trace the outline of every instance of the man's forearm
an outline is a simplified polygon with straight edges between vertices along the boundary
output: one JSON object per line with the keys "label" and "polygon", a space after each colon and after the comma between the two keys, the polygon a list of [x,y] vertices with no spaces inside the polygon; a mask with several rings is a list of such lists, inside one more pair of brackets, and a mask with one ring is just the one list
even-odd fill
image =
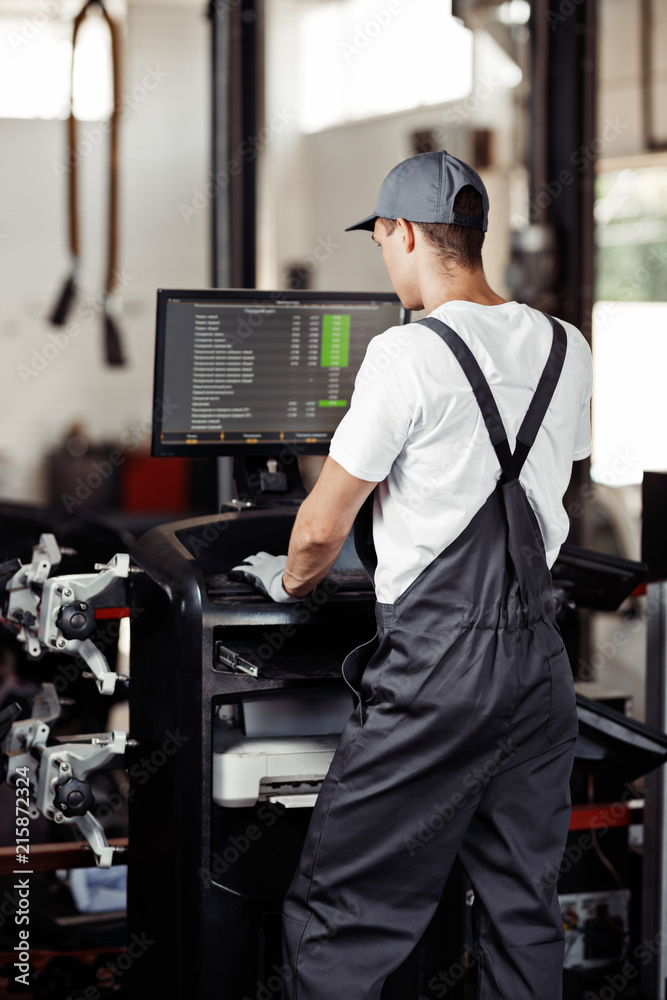
{"label": "man's forearm", "polygon": [[375,487],[376,483],[359,479],[349,474],[329,456],[313,490],[300,507],[291,536],[283,582],[283,587],[290,596],[299,597],[305,596],[324,578],[335,562],[354,522],[355,517],[363,502]]}
{"label": "man's forearm", "polygon": [[292,533],[283,581],[284,588],[292,596],[301,597],[309,593],[326,575],[334,564],[344,543],[347,533],[341,537],[322,530],[322,525],[316,525],[309,519],[305,501],[299,513]]}

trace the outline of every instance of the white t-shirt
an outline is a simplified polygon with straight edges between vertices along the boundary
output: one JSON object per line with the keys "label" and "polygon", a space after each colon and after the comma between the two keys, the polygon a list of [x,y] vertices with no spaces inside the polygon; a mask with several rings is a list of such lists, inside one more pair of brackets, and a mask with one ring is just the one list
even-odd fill
{"label": "white t-shirt", "polygon": [[[391,328],[371,341],[359,372],[350,408],[332,438],[330,456],[355,477],[380,483],[375,492],[373,530],[378,559],[375,586],[378,601],[391,604],[435,557],[458,537],[495,488],[501,469],[472,389],[456,358],[439,336],[426,327],[414,324]],[[572,462],[591,454],[589,403],[592,386],[591,350],[579,330],[564,322],[568,343],[564,367],[544,421],[519,478],[538,519],[550,566],[569,531],[569,520],[561,501],[570,479]],[[453,328],[472,350],[493,392],[511,448],[549,355],[552,339],[552,325],[542,313],[514,301],[491,307],[456,299],[437,308],[430,314]]]}

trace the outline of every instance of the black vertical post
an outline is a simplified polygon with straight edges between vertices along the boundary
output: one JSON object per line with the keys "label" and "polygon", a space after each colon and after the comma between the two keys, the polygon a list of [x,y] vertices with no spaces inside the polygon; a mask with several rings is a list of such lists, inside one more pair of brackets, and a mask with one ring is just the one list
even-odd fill
{"label": "black vertical post", "polygon": [[211,0],[209,11],[212,27],[212,207],[212,282],[215,287],[253,288],[256,283],[256,169],[258,151],[261,104],[262,52],[262,0]]}
{"label": "black vertical post", "polygon": [[[545,245],[554,248],[553,281],[542,306],[561,318],[576,325],[591,342],[595,263],[594,218],[596,139],[596,26],[597,0],[578,0],[566,3],[561,0],[534,0],[531,18],[532,58],[530,188],[530,221],[543,226]],[[576,462],[563,503],[570,516],[569,543],[591,548],[592,506],[590,502],[590,462]],[[590,612],[580,611],[562,624],[565,643],[572,657],[575,650],[579,661],[590,661]]]}
{"label": "black vertical post", "polygon": [[[531,155],[531,220],[551,226],[555,240],[556,264],[553,292],[554,311],[559,317],[578,326],[590,342],[594,296],[594,229],[595,163],[597,148],[595,129],[596,71],[596,0],[565,4],[560,0],[536,0],[532,14],[533,76],[531,110],[533,145]],[[582,501],[582,489],[589,481],[588,462],[576,463],[565,503],[578,516],[571,516],[570,542],[581,545],[589,544],[589,505]]]}
{"label": "black vertical post", "polygon": [[[255,288],[256,284],[256,234],[257,162],[263,104],[263,0],[210,0],[209,12],[212,28],[212,163],[210,186],[212,209],[212,239],[211,254],[213,287]],[[228,502],[235,494],[231,459],[219,458],[218,463],[218,503]]]}
{"label": "black vertical post", "polygon": [[558,252],[558,270],[556,288],[560,317],[578,326],[590,342],[591,332],[591,315],[594,297],[594,191],[597,148],[595,128],[596,0],[586,0],[582,3],[569,5],[567,17],[558,9],[565,7],[559,0],[549,0],[548,56],[546,113],[548,125],[546,132],[546,164],[549,188],[551,221],[555,227]]}
{"label": "black vertical post", "polygon": [[[586,0],[561,20],[551,19],[549,37],[549,56],[547,82],[547,170],[552,193],[551,220],[555,228],[558,257],[556,289],[559,316],[578,327],[591,343],[595,256],[594,229],[595,165],[597,150],[595,127],[596,75],[596,0]],[[565,498],[566,507],[580,515],[570,517],[571,526],[569,542],[590,547],[591,510],[581,490],[590,483],[589,462],[575,464],[571,483]],[[552,15],[562,15],[559,0],[550,0],[549,9]],[[587,660],[586,650],[581,650],[583,658]]]}

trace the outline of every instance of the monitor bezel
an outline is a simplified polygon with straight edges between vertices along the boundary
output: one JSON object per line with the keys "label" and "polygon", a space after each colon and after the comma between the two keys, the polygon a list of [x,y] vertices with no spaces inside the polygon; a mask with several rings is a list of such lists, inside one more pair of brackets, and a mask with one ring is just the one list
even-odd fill
{"label": "monitor bezel", "polygon": [[186,444],[166,445],[160,440],[161,426],[160,408],[164,403],[164,365],[167,301],[180,298],[190,301],[237,301],[243,303],[270,303],[295,301],[301,303],[360,303],[374,301],[399,307],[399,326],[409,322],[409,313],[394,292],[337,292],[305,290],[268,290],[223,288],[218,289],[157,289],[157,301],[152,410],[151,455],[155,457],[182,457],[197,458],[230,456],[235,457],[258,455],[273,457],[303,455],[327,455],[329,450],[330,441],[310,443],[305,442],[267,443],[255,446],[248,446],[242,442],[226,442],[190,445]]}

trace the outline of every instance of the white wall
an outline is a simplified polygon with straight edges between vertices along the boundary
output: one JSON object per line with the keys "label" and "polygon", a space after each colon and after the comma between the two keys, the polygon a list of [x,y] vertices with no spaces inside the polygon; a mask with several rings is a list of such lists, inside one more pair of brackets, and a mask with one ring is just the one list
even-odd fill
{"label": "white wall", "polygon": [[[65,122],[0,119],[0,145],[3,165],[0,199],[0,345],[2,380],[0,409],[0,497],[39,501],[46,496],[41,470],[41,456],[59,442],[72,421],[80,421],[94,441],[117,439],[124,429],[148,428],[151,408],[155,297],[157,287],[201,287],[209,284],[209,224],[206,210],[184,220],[178,204],[191,204],[194,189],[204,183],[209,166],[209,27],[203,2],[188,8],[164,5],[129,6],[123,91],[134,102],[121,125],[121,260],[126,283],[124,316],[121,321],[128,366],[112,370],[103,363],[102,317],[83,318],[91,313],[90,304],[103,289],[106,248],[106,149],[102,144],[83,158],[80,166],[83,290],[69,321],[77,324],[77,333],[62,350],[54,347],[50,335],[62,336],[63,328],[52,327],[47,320],[68,271],[66,232],[66,176],[59,179],[53,165],[64,160]],[[94,123],[82,123],[80,133],[93,135]]]}

